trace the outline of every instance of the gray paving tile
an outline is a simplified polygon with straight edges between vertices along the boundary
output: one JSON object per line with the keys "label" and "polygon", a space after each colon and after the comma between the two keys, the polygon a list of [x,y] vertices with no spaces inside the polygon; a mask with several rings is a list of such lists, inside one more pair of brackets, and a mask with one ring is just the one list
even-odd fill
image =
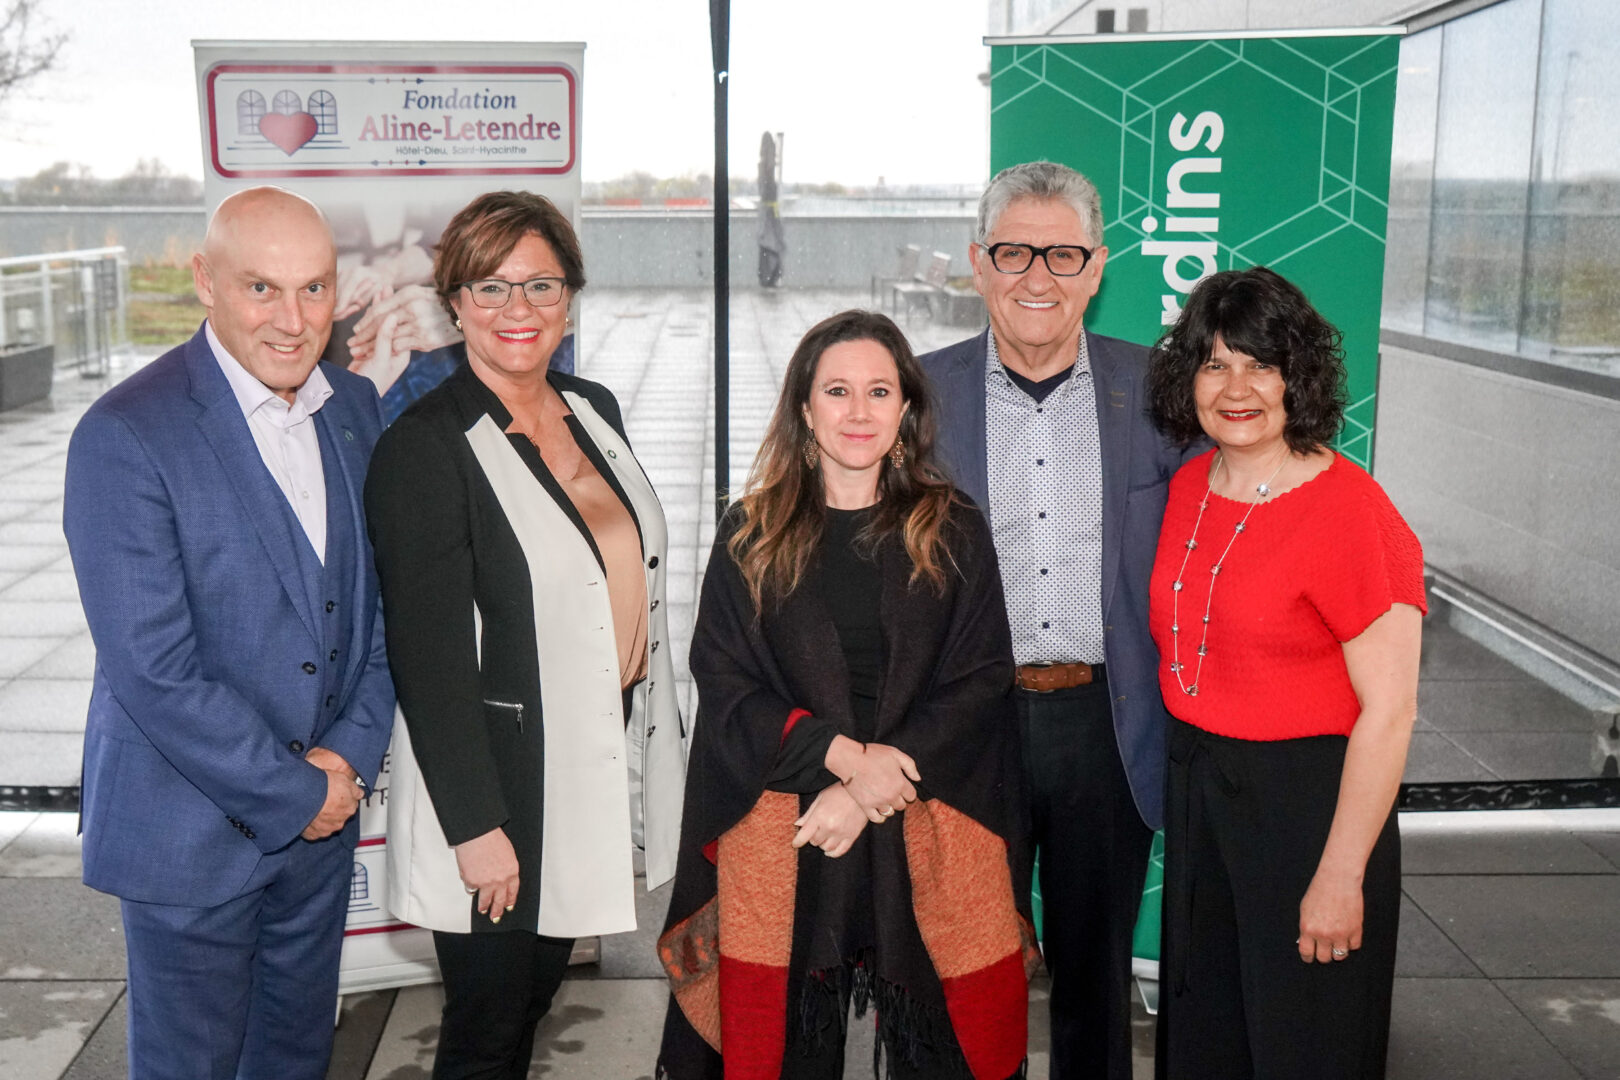
{"label": "gray paving tile", "polygon": [[6,912],[4,933],[0,935],[0,980],[33,979],[59,980],[64,979],[120,980],[126,975],[122,923],[118,900],[74,882],[47,878],[0,878],[0,911]]}
{"label": "gray paving tile", "polygon": [[38,819],[40,815],[34,812],[11,812],[0,812],[0,851]]}
{"label": "gray paving tile", "polygon": [[[341,999],[341,1010],[326,1080],[364,1080],[367,1071],[392,1009],[398,991],[392,989],[347,995]],[[71,1076],[62,1080],[75,1080]]]}
{"label": "gray paving tile", "polygon": [[437,1041],[443,1001],[442,988],[436,985],[404,987],[398,991],[366,1075],[366,1080],[428,1080]]}
{"label": "gray paving tile", "polygon": [[1585,844],[1600,854],[1613,866],[1620,869],[1620,832],[1583,832],[1573,834]]}
{"label": "gray paving tile", "polygon": [[62,645],[66,639],[38,637],[0,637],[0,681],[13,678],[40,661]]}
{"label": "gray paving tile", "polygon": [[1483,973],[1434,923],[1408,896],[1402,896],[1396,964],[1397,976],[1432,978],[1484,978]]}
{"label": "gray paving tile", "polygon": [[1432,620],[1426,620],[1424,629],[1420,667],[1420,684],[1434,680],[1483,679],[1505,682],[1535,682],[1532,676],[1447,626]]}
{"label": "gray paving tile", "polygon": [[9,586],[0,595],[0,600],[9,601],[29,600],[38,601],[63,601],[78,603],[80,599],[75,576],[70,572],[52,570],[36,572]]}
{"label": "gray paving tile", "polygon": [[1484,980],[1422,979],[1398,978],[1395,983],[1387,1080],[1580,1080],[1580,1075],[1534,1027],[1494,983]]}
{"label": "gray paving tile", "polygon": [[52,564],[60,559],[60,550],[51,547],[0,545],[0,572],[32,572]]}
{"label": "gray paving tile", "polygon": [[92,688],[92,680],[17,678],[0,687],[0,731],[15,732],[83,732]]}
{"label": "gray paving tile", "polygon": [[22,519],[31,522],[49,523],[53,525],[60,531],[62,527],[64,500],[58,499],[41,505]]}
{"label": "gray paving tile", "polygon": [[1544,684],[1519,680],[1509,681],[1479,679],[1464,681],[1437,680],[1419,683],[1418,714],[1438,731],[1593,731],[1598,723],[1598,716]]}
{"label": "gray paving tile", "polygon": [[[78,602],[58,601],[18,601],[0,600],[0,637],[65,637],[87,629],[82,610]],[[0,551],[20,549],[0,547]]]}
{"label": "gray paving tile", "polygon": [[1459,747],[1499,777],[1512,780],[1529,780],[1602,776],[1609,745],[1597,739],[1596,732],[1544,732],[1454,732],[1449,735]]}
{"label": "gray paving tile", "polygon": [[81,847],[78,833],[78,814],[69,812],[41,813],[27,829],[0,850],[0,878],[17,878],[24,877],[69,879],[77,884],[82,875]]}
{"label": "gray paving tile", "polygon": [[61,1080],[126,1080],[129,1074],[127,1048],[127,1025],[128,1009],[127,992],[122,984],[118,984],[118,1000],[96,1028],[71,1066],[62,1076]]}
{"label": "gray paving tile", "polygon": [[656,950],[657,939],[662,930],[673,887],[670,882],[650,894],[645,890],[645,877],[638,876],[636,883],[637,931],[601,937],[601,959],[597,964],[580,966],[570,971],[570,977],[618,979],[633,978],[663,978]]}
{"label": "gray paving tile", "polygon": [[1615,872],[1615,867],[1585,843],[1568,833],[1508,831],[1449,834],[1413,831],[1402,834],[1402,868],[1405,876],[1432,874],[1606,874]]}
{"label": "gray paving tile", "polygon": [[[94,675],[96,651],[93,640],[87,630],[72,637],[60,640],[50,652],[23,673],[29,678],[50,679],[92,679]],[[4,646],[5,639],[0,639],[0,647]]]}
{"label": "gray paving tile", "polygon": [[1403,882],[1406,893],[1489,978],[1620,978],[1620,942],[1609,932],[1594,933],[1593,920],[1597,913],[1620,910],[1620,875],[1506,876],[1411,876]]}
{"label": "gray paving tile", "polygon": [[1426,731],[1414,731],[1409,747],[1406,767],[1403,778],[1406,783],[1427,783],[1500,779],[1477,759],[1459,747],[1447,735]]}
{"label": "gray paving tile", "polygon": [[1620,980],[1505,980],[1496,984],[1551,1044],[1585,1076],[1592,1079],[1612,1077],[1620,1063]]}
{"label": "gray paving tile", "polygon": [[20,1079],[57,1077],[71,1064],[92,1032],[118,999],[122,985],[115,982],[79,982],[19,981],[0,983],[0,1075]]}
{"label": "gray paving tile", "polygon": [[67,547],[60,523],[32,521],[11,521],[0,524],[0,543],[9,546],[48,546],[63,549]]}
{"label": "gray paving tile", "polygon": [[0,762],[4,762],[4,783],[25,786],[77,786],[80,780],[83,742],[82,734],[75,732],[0,732]]}

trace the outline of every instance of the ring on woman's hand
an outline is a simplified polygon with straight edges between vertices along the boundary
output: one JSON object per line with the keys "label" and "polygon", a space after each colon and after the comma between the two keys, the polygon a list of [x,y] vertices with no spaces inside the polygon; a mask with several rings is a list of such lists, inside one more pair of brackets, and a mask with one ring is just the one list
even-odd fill
{"label": "ring on woman's hand", "polygon": [[886,818],[891,816],[895,813],[895,809],[892,805],[884,808],[880,811],[881,815]]}
{"label": "ring on woman's hand", "polygon": [[469,895],[473,895],[477,894],[478,890],[477,886],[466,886],[466,891]]}
{"label": "ring on woman's hand", "polygon": [[1344,959],[1348,954],[1348,949],[1332,948],[1331,951],[1332,956],[1337,959]]}

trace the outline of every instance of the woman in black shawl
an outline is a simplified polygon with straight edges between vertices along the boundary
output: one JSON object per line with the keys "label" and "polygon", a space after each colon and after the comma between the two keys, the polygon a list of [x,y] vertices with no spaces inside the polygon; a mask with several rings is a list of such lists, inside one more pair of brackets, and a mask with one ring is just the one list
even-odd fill
{"label": "woman in black shawl", "polygon": [[744,495],[720,525],[704,582],[690,659],[699,697],[674,895],[659,951],[673,990],[658,1071],[667,1080],[813,1080],[841,1077],[849,1006],[878,1013],[878,1065],[886,1051],[888,1077],[1001,1079],[1023,1073],[1028,972],[1035,961],[1011,688],[1013,664],[999,574],[987,522],[933,463],[934,419],[926,380],[899,329],[885,316],[852,310],[811,328],[788,365],[782,393]]}

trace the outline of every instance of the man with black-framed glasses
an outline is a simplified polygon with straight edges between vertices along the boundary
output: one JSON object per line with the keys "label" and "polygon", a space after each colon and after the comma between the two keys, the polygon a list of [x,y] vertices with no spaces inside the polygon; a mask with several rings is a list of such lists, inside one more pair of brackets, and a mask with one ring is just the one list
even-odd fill
{"label": "man with black-framed glasses", "polygon": [[1147,628],[1147,591],[1169,480],[1184,458],[1148,422],[1142,384],[1148,353],[1143,346],[1085,331],[1082,319],[1106,265],[1099,194],[1087,179],[1063,165],[1036,161],[1002,171],[982,196],[970,259],[991,325],[979,336],[922,357],[941,399],[939,447],[957,482],[989,514],[1003,578],[1018,674],[1018,701],[1031,822],[1039,853],[1045,959],[1051,975],[1051,1075],[1054,1080],[1131,1077],[1130,997],[1131,943],[1154,830],[1162,824],[1166,716],[1156,676],[1157,654]]}

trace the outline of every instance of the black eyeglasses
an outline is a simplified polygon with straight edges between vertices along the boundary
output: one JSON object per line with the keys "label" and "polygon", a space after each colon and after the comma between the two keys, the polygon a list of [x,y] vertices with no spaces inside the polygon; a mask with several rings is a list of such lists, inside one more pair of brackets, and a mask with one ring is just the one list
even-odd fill
{"label": "black eyeglasses", "polygon": [[475,304],[482,308],[500,308],[508,304],[513,288],[521,288],[527,301],[532,307],[539,308],[554,306],[562,299],[566,283],[565,279],[554,277],[537,277],[524,282],[512,282],[493,278],[464,282],[460,287],[468,290]]}
{"label": "black eyeglasses", "polygon": [[1007,274],[1019,274],[1028,270],[1038,255],[1042,258],[1049,272],[1055,276],[1075,276],[1083,271],[1092,255],[1092,250],[1078,245],[1055,245],[1044,247],[1015,243],[996,243],[985,248],[996,271]]}

